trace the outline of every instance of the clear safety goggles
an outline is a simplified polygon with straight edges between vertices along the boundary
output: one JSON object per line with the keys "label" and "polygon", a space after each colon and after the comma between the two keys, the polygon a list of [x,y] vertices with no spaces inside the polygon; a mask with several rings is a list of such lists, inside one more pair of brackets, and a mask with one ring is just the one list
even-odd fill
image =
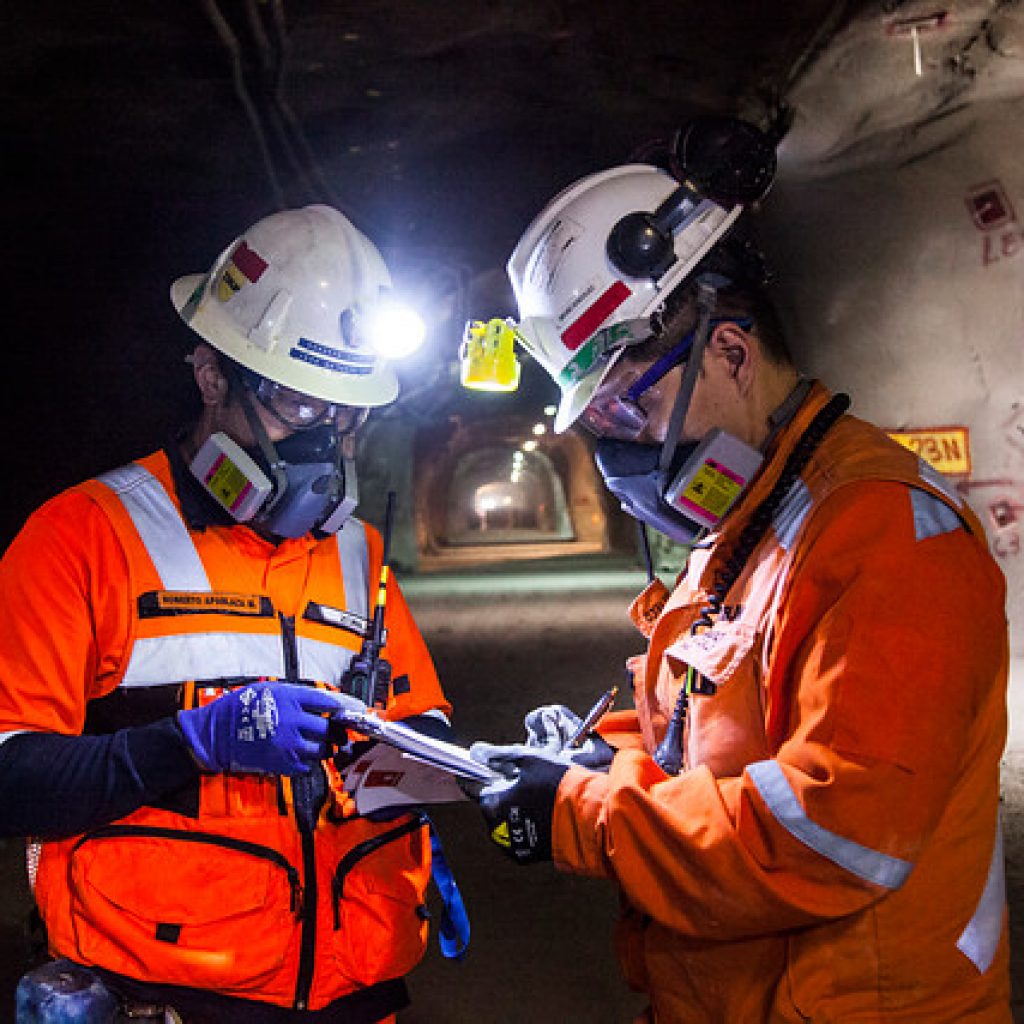
{"label": "clear safety goggles", "polygon": [[348,433],[354,430],[364,422],[368,414],[368,408],[337,404],[294,390],[269,379],[252,375],[247,382],[258,402],[281,424],[291,430],[301,431],[332,423],[340,434]]}
{"label": "clear safety goggles", "polygon": [[[641,397],[668,374],[676,366],[684,363],[694,343],[696,332],[696,327],[683,336],[680,342],[658,359],[645,371],[628,378],[628,386],[622,391],[623,380],[618,389],[599,389],[580,415],[579,422],[590,432],[600,438],[628,441],[634,441],[645,431],[649,419],[648,414],[639,403]],[[726,322],[734,323],[748,331],[754,323],[749,318],[713,318],[709,323],[709,329]]]}

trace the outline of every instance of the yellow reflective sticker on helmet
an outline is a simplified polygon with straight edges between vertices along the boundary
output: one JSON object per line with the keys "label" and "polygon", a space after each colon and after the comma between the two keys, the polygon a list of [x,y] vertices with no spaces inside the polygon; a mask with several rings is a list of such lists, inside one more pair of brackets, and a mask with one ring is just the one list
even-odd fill
{"label": "yellow reflective sticker on helmet", "polygon": [[492,830],[491,837],[495,843],[508,849],[511,845],[508,822],[506,821],[499,824],[496,828]]}
{"label": "yellow reflective sticker on helmet", "polygon": [[216,291],[218,299],[223,302],[227,301],[243,287],[244,281],[242,275],[234,265],[230,264],[225,268],[218,282]]}

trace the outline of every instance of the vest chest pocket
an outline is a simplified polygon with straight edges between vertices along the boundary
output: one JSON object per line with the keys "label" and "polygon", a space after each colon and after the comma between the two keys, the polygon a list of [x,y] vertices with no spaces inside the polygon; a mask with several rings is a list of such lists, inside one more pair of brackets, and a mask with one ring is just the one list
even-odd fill
{"label": "vest chest pocket", "polygon": [[103,828],[82,838],[71,858],[72,916],[79,956],[110,969],[158,982],[210,988],[242,995],[260,990],[261,983],[282,966],[295,935],[302,896],[299,874],[283,855],[272,848],[210,833],[180,831],[167,828],[122,825]]}
{"label": "vest chest pocket", "polygon": [[743,621],[717,621],[712,628],[681,637],[665,650],[665,664],[677,687],[684,685],[689,665],[713,684],[716,690],[713,695],[692,694],[689,705],[685,764],[690,768],[705,764],[718,777],[739,775],[745,765],[768,756],[764,717],[764,700],[761,665],[762,636],[758,630]]}
{"label": "vest chest pocket", "polygon": [[362,986],[407,974],[419,961],[426,948],[429,930],[425,908],[425,891],[430,878],[430,858],[427,822],[418,814],[378,825],[361,818],[342,826],[342,830],[357,829],[362,833],[337,863],[330,884],[334,928],[331,944],[336,964],[343,975]]}

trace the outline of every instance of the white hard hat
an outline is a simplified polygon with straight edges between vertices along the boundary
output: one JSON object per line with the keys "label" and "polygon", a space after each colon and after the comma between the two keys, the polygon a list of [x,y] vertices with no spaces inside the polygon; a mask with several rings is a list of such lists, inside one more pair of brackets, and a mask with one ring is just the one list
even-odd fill
{"label": "white hard hat", "polygon": [[509,259],[507,269],[518,304],[520,320],[516,330],[522,343],[559,385],[562,394],[553,429],[562,433],[576,420],[624,349],[650,333],[636,330],[636,322],[650,317],[733,225],[742,207],[724,207],[701,196],[695,189],[654,166],[630,163],[582,178],[555,197],[526,230]]}
{"label": "white hard hat", "polygon": [[376,311],[391,286],[391,277],[377,248],[338,211],[322,204],[272,214],[256,223],[222,252],[207,275],[190,275],[173,282],[171,300],[184,321],[215,348],[248,369],[289,388],[337,404],[368,407],[389,404],[400,390],[393,370],[372,347],[361,325]]}

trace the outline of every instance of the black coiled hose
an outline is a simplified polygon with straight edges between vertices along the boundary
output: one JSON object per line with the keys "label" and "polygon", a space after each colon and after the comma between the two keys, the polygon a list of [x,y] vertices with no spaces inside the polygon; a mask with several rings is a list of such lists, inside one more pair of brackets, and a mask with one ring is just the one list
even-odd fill
{"label": "black coiled hose", "polygon": [[[771,524],[777,510],[829,429],[849,409],[850,399],[846,394],[837,394],[817,413],[792,450],[772,490],[755,510],[740,534],[735,546],[715,574],[715,581],[707,600],[689,631],[693,636],[701,629],[711,629],[722,610],[726,596],[743,571],[748,560]],[[715,684],[690,669],[678,695],[664,738],[654,754],[654,761],[669,775],[677,775],[681,769],[683,734],[690,692],[708,695],[715,693]]]}

